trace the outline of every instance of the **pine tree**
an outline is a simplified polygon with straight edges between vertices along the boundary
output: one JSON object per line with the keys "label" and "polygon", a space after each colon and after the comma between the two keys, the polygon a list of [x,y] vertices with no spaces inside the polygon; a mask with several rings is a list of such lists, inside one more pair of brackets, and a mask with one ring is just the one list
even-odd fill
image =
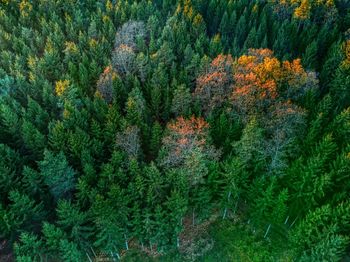
{"label": "pine tree", "polygon": [[151,138],[149,148],[150,148],[151,156],[155,159],[157,158],[159,150],[161,146],[161,142],[162,138],[163,130],[160,124],[156,121],[153,125],[152,127],[151,134]]}
{"label": "pine tree", "polygon": [[257,120],[253,117],[243,130],[241,139],[233,144],[234,151],[244,164],[247,170],[251,170],[254,172],[259,172],[263,171],[265,166],[266,156],[265,148],[262,142],[263,140],[263,130],[258,124]]}
{"label": "pine tree", "polygon": [[334,159],[334,155],[336,151],[337,147],[333,140],[332,136],[326,135],[316,146],[311,154],[304,164],[304,158],[300,158],[292,164],[288,171],[293,191],[291,194],[292,205],[298,213],[302,213],[318,205],[318,204],[327,194],[332,184],[329,172],[330,161]]}
{"label": "pine tree", "polygon": [[22,137],[25,145],[30,151],[33,156],[34,154],[34,159],[40,159],[46,144],[46,139],[44,135],[38,131],[32,123],[25,121],[24,121],[22,125]]}
{"label": "pine tree", "polygon": [[244,14],[242,14],[239,18],[237,24],[235,34],[237,38],[237,43],[239,47],[242,47],[246,38],[247,34],[248,34],[247,29],[247,25],[246,18]]}
{"label": "pine tree", "polygon": [[45,246],[47,247],[46,253],[50,256],[55,257],[59,254],[60,246],[60,241],[67,238],[66,234],[63,230],[56,226],[47,222],[44,222],[43,225],[42,229],[42,233],[44,237],[45,242]]}
{"label": "pine tree", "polygon": [[14,252],[16,257],[16,261],[34,261],[43,260],[45,256],[45,250],[44,245],[42,240],[38,239],[39,238],[35,235],[31,233],[23,232],[20,236],[20,242],[16,242],[14,245]]}
{"label": "pine tree", "polygon": [[160,203],[161,200],[164,196],[164,190],[165,184],[160,172],[156,166],[152,161],[151,164],[143,169],[144,177],[145,175],[145,181],[147,188],[146,199],[145,199],[148,205],[155,205],[156,203]]}
{"label": "pine tree", "polygon": [[189,88],[188,87],[187,89],[185,85],[180,85],[175,89],[174,93],[174,97],[173,97],[171,110],[175,115],[176,116],[189,116],[190,112],[190,107],[192,99]]}
{"label": "pine tree", "polygon": [[343,55],[341,51],[341,44],[338,42],[334,42],[329,49],[326,56],[325,61],[322,67],[319,78],[320,78],[320,83],[322,83],[321,87],[323,92],[327,92],[329,88],[329,85],[334,77],[337,68],[343,59]]}
{"label": "pine tree", "polygon": [[60,251],[61,259],[63,259],[65,261],[79,262],[85,260],[85,255],[84,257],[81,251],[80,252],[77,246],[74,242],[71,242],[66,239],[61,239],[60,242]]}
{"label": "pine tree", "polygon": [[224,219],[231,214],[228,212],[236,213],[238,206],[238,201],[241,196],[242,192],[246,186],[247,180],[247,173],[244,169],[242,162],[237,158],[231,158],[223,163],[222,168],[222,185],[223,187],[220,193],[222,200],[222,204],[224,209],[223,212],[223,219]]}
{"label": "pine tree", "polygon": [[179,234],[182,230],[183,225],[182,224],[182,220],[187,210],[187,202],[183,195],[180,192],[176,191],[172,191],[169,197],[166,202],[166,205],[168,209],[169,214],[169,218],[172,231],[171,234],[171,242],[175,246],[179,247],[180,243],[179,236]]}
{"label": "pine tree", "polygon": [[62,152],[56,155],[51,152],[46,150],[44,153],[44,159],[41,161],[39,163],[41,174],[44,178],[44,183],[48,186],[53,197],[57,200],[60,198],[69,197],[71,193],[75,186],[75,171],[69,166],[65,156]]}
{"label": "pine tree", "polygon": [[0,144],[0,191],[2,196],[6,196],[6,194],[12,189],[16,189],[19,185],[19,179],[18,174],[22,166],[22,160],[18,152],[3,144]]}
{"label": "pine tree", "polygon": [[219,31],[222,35],[227,34],[228,34],[230,30],[229,23],[229,17],[227,12],[225,11],[224,15],[222,16],[219,28]]}
{"label": "pine tree", "polygon": [[313,69],[317,68],[317,61],[318,59],[317,54],[318,50],[317,41],[313,41],[306,49],[303,58],[303,64],[306,69]]}
{"label": "pine tree", "polygon": [[243,49],[246,50],[248,50],[250,48],[257,48],[258,46],[258,42],[256,29],[257,28],[253,27],[248,34],[246,39],[244,43]]}
{"label": "pine tree", "polygon": [[67,232],[69,238],[80,247],[82,248],[88,246],[90,236],[91,238],[93,227],[92,229],[91,221],[87,212],[82,212],[84,211],[79,210],[79,207],[66,200],[59,200],[57,205],[57,209],[56,209],[58,217],[57,223],[61,228]]}
{"label": "pine tree", "polygon": [[344,228],[348,228],[348,224],[347,220],[349,216],[349,202],[334,205],[333,209],[330,205],[324,205],[318,208],[313,211],[309,211],[305,218],[295,228],[292,233],[291,239],[298,253],[300,254],[303,261],[309,261],[313,258],[315,261],[333,259],[336,261],[343,257],[346,251],[346,247],[349,240],[347,236],[343,234]]}
{"label": "pine tree", "polygon": [[131,125],[137,125],[141,128],[143,125],[145,117],[146,109],[146,105],[145,100],[141,91],[137,85],[129,94],[128,99],[126,105],[126,109],[127,115],[126,113],[126,118]]}
{"label": "pine tree", "polygon": [[44,184],[43,178],[39,172],[29,167],[25,166],[24,167],[22,173],[23,178],[22,179],[23,187],[28,195],[30,195],[34,197],[37,197],[44,198],[45,193]]}
{"label": "pine tree", "polygon": [[349,94],[349,79],[347,76],[349,75],[350,67],[350,40],[349,40],[344,44],[343,51],[346,55],[345,59],[336,70],[333,81],[330,84],[330,92],[337,102],[336,106],[338,110],[338,112],[350,106],[349,99],[348,100]]}
{"label": "pine tree", "polygon": [[43,218],[45,214],[42,203],[36,203],[34,199],[29,198],[26,194],[22,194],[18,191],[11,191],[8,198],[9,200],[8,208],[6,208],[2,205],[0,205],[0,228],[1,236],[10,240],[10,242],[14,240],[22,230],[32,230],[36,228]]}

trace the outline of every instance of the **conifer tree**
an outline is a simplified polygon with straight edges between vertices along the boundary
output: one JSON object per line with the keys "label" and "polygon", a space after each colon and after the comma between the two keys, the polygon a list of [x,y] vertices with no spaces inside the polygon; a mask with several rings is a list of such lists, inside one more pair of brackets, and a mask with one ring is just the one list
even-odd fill
{"label": "conifer tree", "polygon": [[56,155],[51,152],[46,150],[44,153],[44,159],[39,162],[39,167],[42,175],[44,179],[44,183],[48,186],[53,197],[57,200],[60,198],[69,197],[72,191],[75,187],[75,171],[69,166],[65,156],[62,152]]}

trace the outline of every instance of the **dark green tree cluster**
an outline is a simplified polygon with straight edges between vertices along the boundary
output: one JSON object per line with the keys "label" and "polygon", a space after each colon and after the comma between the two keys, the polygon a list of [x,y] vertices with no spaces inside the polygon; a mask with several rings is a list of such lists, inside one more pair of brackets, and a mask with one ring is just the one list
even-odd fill
{"label": "dark green tree cluster", "polygon": [[325,1],[209,0],[136,0],[83,0],[62,1],[24,0],[0,0],[0,255],[12,256],[17,261],[92,261],[102,254],[118,260],[131,248],[164,254],[180,249],[189,220],[192,228],[210,219],[233,219],[240,216],[240,222],[249,224],[263,241],[282,237],[298,261],[341,261],[350,245],[350,183],[350,4],[344,0]]}

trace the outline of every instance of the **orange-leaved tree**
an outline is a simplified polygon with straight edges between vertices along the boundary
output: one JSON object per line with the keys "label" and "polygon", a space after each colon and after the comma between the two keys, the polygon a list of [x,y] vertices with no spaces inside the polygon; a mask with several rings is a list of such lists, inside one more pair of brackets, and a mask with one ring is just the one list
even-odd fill
{"label": "orange-leaved tree", "polygon": [[196,83],[196,88],[194,94],[195,99],[200,102],[203,112],[208,113],[214,109],[222,105],[227,99],[231,85],[232,85],[233,75],[232,69],[233,61],[231,55],[220,55],[212,61],[209,67],[208,71],[198,77]]}
{"label": "orange-leaved tree", "polygon": [[302,66],[300,59],[296,59],[291,62],[287,61],[281,62],[273,56],[273,52],[268,49],[249,49],[248,54],[244,55],[237,59],[233,66],[234,76],[233,74],[234,83],[232,87],[231,99],[233,108],[238,114],[244,122],[248,121],[251,115],[263,115],[268,112],[269,108],[278,102],[290,99],[293,101],[297,99],[308,91],[316,88],[318,84],[315,73],[305,71]]}
{"label": "orange-leaved tree", "polygon": [[172,168],[181,167],[187,159],[197,152],[203,153],[208,159],[215,159],[218,155],[218,151],[214,147],[210,145],[209,133],[208,132],[209,124],[202,118],[197,118],[193,116],[187,120],[183,117],[179,117],[174,121],[169,123],[167,126],[166,134],[163,139],[163,145],[160,152],[159,161],[162,166],[166,168]]}

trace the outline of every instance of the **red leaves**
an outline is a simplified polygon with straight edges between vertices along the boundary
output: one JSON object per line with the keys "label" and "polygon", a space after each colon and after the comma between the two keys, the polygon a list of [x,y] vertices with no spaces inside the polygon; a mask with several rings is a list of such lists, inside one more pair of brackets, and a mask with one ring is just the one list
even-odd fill
{"label": "red leaves", "polygon": [[97,83],[97,87],[96,94],[100,96],[109,104],[113,101],[113,82],[117,77],[117,73],[113,70],[112,66],[107,66],[102,74],[101,74],[99,79]]}
{"label": "red leaves", "polygon": [[303,69],[300,59],[293,60],[292,62],[287,61],[281,62],[273,56],[273,52],[268,49],[249,49],[248,54],[240,57],[234,62],[230,55],[220,55],[212,61],[208,70],[205,74],[200,75],[197,79],[196,88],[194,94],[195,99],[200,102],[204,113],[210,113],[212,110],[221,106],[230,98],[233,108],[245,115],[264,110],[273,103],[275,103],[281,98],[296,98],[310,88],[317,86],[317,82],[312,73],[308,73]]}
{"label": "red leaves", "polygon": [[231,55],[224,55],[220,54],[212,61],[211,66],[211,70],[213,71],[229,73],[233,71],[232,70],[233,60]]}
{"label": "red leaves", "polygon": [[197,78],[197,83],[194,96],[202,107],[202,111],[206,114],[210,113],[214,109],[219,107],[229,100],[232,106],[244,119],[249,115],[263,111],[273,104],[279,101],[287,98],[296,99],[309,90],[317,87],[318,83],[314,73],[305,71],[301,64],[301,59],[296,59],[290,62],[288,61],[281,62],[273,56],[273,51],[266,49],[249,49],[247,55],[240,56],[235,62],[230,55],[225,56],[221,54],[211,62],[210,66],[206,73],[201,75]]}
{"label": "red leaves", "polygon": [[189,157],[195,152],[200,152],[204,153],[207,157],[212,158],[218,153],[213,148],[208,145],[208,130],[209,126],[207,122],[202,118],[197,118],[193,116],[187,120],[183,117],[178,117],[175,121],[168,124],[167,129],[167,135],[163,139],[163,149],[166,154],[164,156],[161,160],[161,164],[168,167],[173,167],[180,166]]}
{"label": "red leaves", "polygon": [[197,145],[201,145],[205,144],[206,140],[204,137],[207,135],[207,131],[209,126],[207,122],[202,118],[195,118],[193,115],[190,119],[186,119],[182,117],[178,117],[175,122],[168,124],[168,129],[173,136],[176,137],[176,142],[180,145],[185,146],[192,142],[194,139]]}
{"label": "red leaves", "polygon": [[196,88],[194,93],[194,97],[201,102],[202,108],[206,113],[221,105],[226,99],[229,92],[230,85],[232,84],[232,70],[233,60],[230,54],[226,56],[221,54],[213,60],[209,68],[209,72],[198,77],[197,80]]}

